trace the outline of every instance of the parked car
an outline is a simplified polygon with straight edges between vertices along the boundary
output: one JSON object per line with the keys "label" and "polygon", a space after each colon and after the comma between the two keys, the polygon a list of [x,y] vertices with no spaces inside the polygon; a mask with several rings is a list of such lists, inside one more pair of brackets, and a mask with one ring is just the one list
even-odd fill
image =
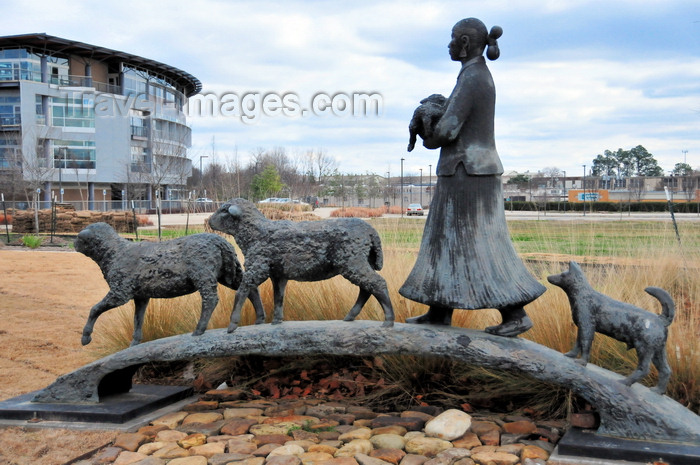
{"label": "parked car", "polygon": [[421,205],[419,204],[411,204],[407,206],[406,215],[409,216],[414,215],[423,216],[423,210]]}

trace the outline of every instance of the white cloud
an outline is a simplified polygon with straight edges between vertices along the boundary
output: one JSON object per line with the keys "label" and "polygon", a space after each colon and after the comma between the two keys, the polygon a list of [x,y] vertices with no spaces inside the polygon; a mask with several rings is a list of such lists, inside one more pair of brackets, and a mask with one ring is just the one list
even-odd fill
{"label": "white cloud", "polygon": [[460,65],[449,61],[446,47],[453,23],[466,16],[480,17],[488,27],[498,24],[504,27],[500,59],[490,64],[497,87],[497,144],[506,169],[535,170],[554,165],[575,173],[605,149],[628,148],[641,144],[669,171],[688,149],[688,162],[700,168],[700,146],[697,127],[700,111],[700,25],[695,2],[688,0],[629,0],[614,2],[595,0],[455,1],[409,2],[389,1],[367,2],[192,1],[146,2],[125,0],[105,6],[87,1],[52,0],[4,5],[5,34],[43,32],[140,55],[175,66],[198,77],[208,92],[296,92],[304,102],[318,92],[381,92],[385,113],[379,118],[263,118],[251,126],[229,118],[192,118],[195,157],[211,150],[212,136],[221,155],[237,151],[241,160],[256,147],[287,146],[290,151],[322,147],[338,158],[344,171],[398,172],[400,157],[406,158],[406,168],[415,171],[436,164],[439,153],[421,148],[406,154],[407,125],[417,101],[431,93],[450,94]]}

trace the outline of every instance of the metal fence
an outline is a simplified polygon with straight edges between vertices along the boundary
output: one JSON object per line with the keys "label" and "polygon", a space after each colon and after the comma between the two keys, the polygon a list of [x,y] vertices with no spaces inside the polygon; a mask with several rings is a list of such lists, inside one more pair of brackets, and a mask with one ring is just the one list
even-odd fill
{"label": "metal fence", "polygon": [[[156,201],[142,200],[95,200],[91,201],[66,201],[59,203],[59,207],[64,205],[72,207],[77,211],[122,211],[126,210],[130,211],[135,210],[137,214],[151,214],[156,213]],[[181,213],[188,212],[192,213],[207,212],[213,212],[219,205],[215,202],[199,202],[183,200],[161,200],[161,213]],[[31,210],[35,208],[35,202],[29,201],[5,201],[5,206],[7,209],[24,210]],[[43,200],[38,202],[40,210],[52,208],[52,202]]]}

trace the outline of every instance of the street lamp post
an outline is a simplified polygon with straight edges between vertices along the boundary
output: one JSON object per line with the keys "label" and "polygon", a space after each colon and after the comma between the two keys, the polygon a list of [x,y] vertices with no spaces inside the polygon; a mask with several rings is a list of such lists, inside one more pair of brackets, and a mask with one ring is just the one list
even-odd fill
{"label": "street lamp post", "polygon": [[60,147],[59,152],[61,155],[61,159],[62,163],[59,166],[59,179],[60,201],[61,205],[64,201],[64,190],[62,186],[62,170],[66,168],[67,147]]}
{"label": "street lamp post", "polygon": [[387,212],[388,214],[390,203],[390,171],[387,171],[386,176],[387,174],[387,181],[386,196],[386,200]]}
{"label": "street lamp post", "polygon": [[432,200],[432,183],[431,179],[432,171],[432,165],[429,165],[429,190],[430,194],[429,199],[429,207]]}
{"label": "street lamp post", "polygon": [[421,209],[423,205],[422,196],[423,188],[422,179],[422,175],[423,169],[421,168],[419,169],[420,173],[420,199]]}
{"label": "street lamp post", "polygon": [[404,191],[403,186],[404,188],[403,173],[403,166],[405,159],[401,157],[401,171],[400,182],[401,186],[400,190],[401,200],[401,215],[403,218],[404,210]]}
{"label": "street lamp post", "polygon": [[587,215],[586,214],[586,189],[585,185],[586,171],[586,166],[584,163],[583,168],[583,177],[582,181],[583,195],[583,216]]}
{"label": "street lamp post", "polygon": [[208,156],[206,155],[200,155],[200,195],[203,190],[203,173],[202,162],[203,158],[208,158]]}

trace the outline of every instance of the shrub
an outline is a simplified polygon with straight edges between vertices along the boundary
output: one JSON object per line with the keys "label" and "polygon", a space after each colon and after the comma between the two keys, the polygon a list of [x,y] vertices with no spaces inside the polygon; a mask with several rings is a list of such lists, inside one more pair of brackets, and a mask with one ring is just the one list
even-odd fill
{"label": "shrub", "polygon": [[153,222],[147,217],[149,216],[141,215],[137,215],[137,219],[139,227],[140,226],[153,226]]}
{"label": "shrub", "polygon": [[42,237],[36,236],[22,236],[21,240],[24,246],[34,249],[35,249],[41,246],[43,239]]}
{"label": "shrub", "polygon": [[343,217],[366,218],[375,218],[380,217],[387,213],[392,214],[401,214],[402,210],[400,206],[393,206],[388,209],[384,207],[369,208],[365,207],[348,207],[332,211],[330,217]]}

